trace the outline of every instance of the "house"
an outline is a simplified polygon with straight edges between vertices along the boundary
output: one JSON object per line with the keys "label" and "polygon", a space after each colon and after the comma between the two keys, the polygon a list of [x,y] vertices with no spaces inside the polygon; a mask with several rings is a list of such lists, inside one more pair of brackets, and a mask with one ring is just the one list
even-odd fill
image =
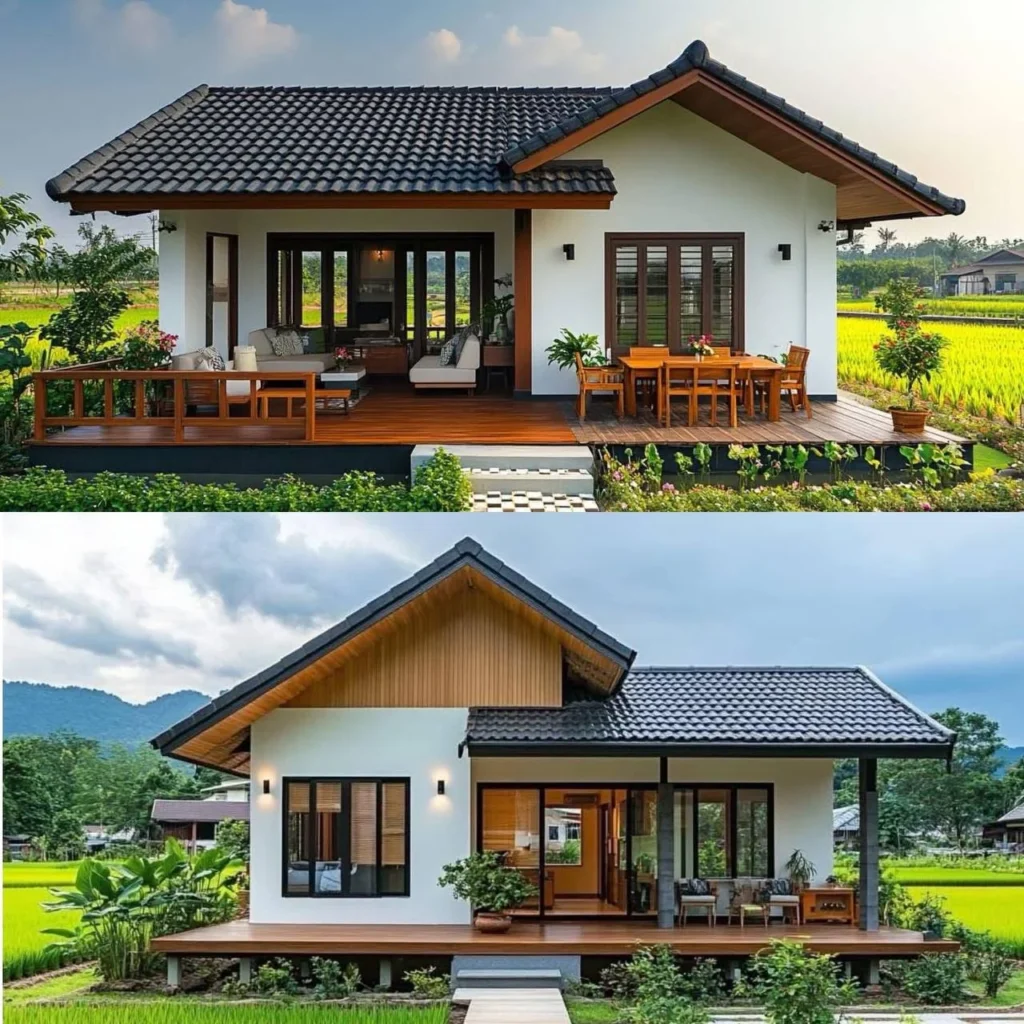
{"label": "house", "polygon": [[155,799],[151,812],[151,821],[159,827],[163,836],[177,838],[190,850],[202,850],[214,845],[216,826],[223,820],[249,820],[249,780],[236,780],[203,788],[202,792],[209,794],[201,799]]}
{"label": "house", "polygon": [[833,842],[836,848],[844,850],[856,849],[859,841],[859,806],[855,804],[833,809]]}
{"label": "house", "polygon": [[982,839],[992,843],[998,847],[1009,850],[1024,850],[1024,793],[1022,798],[1015,807],[1011,809],[994,822],[983,827]]}
{"label": "house", "polygon": [[[662,344],[679,353],[692,336],[706,334],[738,353],[781,355],[793,344],[809,347],[808,391],[823,403],[836,401],[836,235],[877,222],[962,213],[966,206],[720,63],[696,40],[670,65],[625,88],[387,87],[258,88],[197,86],[47,182],[47,194],[76,213],[156,214],[160,224],[159,319],[183,358],[211,345],[228,361],[242,344],[261,372],[283,358],[316,374],[334,367],[336,345],[353,352],[361,377],[349,377],[360,403],[349,415],[329,415],[326,401],[308,421],[259,423],[245,435],[246,444],[315,443],[349,448],[419,443],[566,443],[593,438],[569,425],[564,398],[577,392],[575,372],[549,364],[545,349],[563,328],[595,334],[613,358],[638,345]],[[214,446],[243,440],[186,419],[175,435],[167,408],[89,427],[48,459],[71,459],[89,444],[125,445],[128,434]],[[485,343],[456,368],[437,365],[442,342],[471,324]],[[35,442],[56,447],[81,417],[49,416],[43,403]],[[247,380],[225,389],[220,427],[244,414],[250,400]],[[473,386],[474,375],[490,401],[456,404],[450,388]],[[863,438],[863,409],[856,424],[835,422],[835,439]],[[651,423],[620,430],[613,443],[648,440]],[[562,400],[527,405],[498,403],[504,385],[515,395]],[[491,301],[513,294],[512,314],[495,318]]]}
{"label": "house", "polygon": [[103,851],[112,843],[132,843],[136,837],[136,831],[132,828],[126,828],[110,832],[107,827],[101,824],[86,824],[82,825],[86,852],[90,855]]}
{"label": "house", "polygon": [[[796,849],[813,863],[819,884],[832,872],[832,758],[860,758],[861,872],[860,929],[772,924],[775,934],[791,934],[827,952],[898,956],[921,951],[921,935],[878,926],[877,757],[947,758],[956,737],[861,668],[636,667],[636,652],[466,539],[415,574],[263,671],[221,695],[151,741],[163,754],[250,778],[251,855],[249,920],[159,939],[156,947],[172,956],[284,952],[458,956],[468,953],[545,953],[580,955],[614,955],[646,937],[706,953],[728,939],[730,955],[764,945],[763,930],[675,928],[675,881],[698,876],[718,880],[717,914],[725,921],[731,897],[754,879],[775,878]],[[437,884],[443,867],[475,850],[493,851],[532,882],[538,895],[520,911],[513,947],[472,931],[470,909]]]}
{"label": "house", "polygon": [[963,295],[1024,294],[1024,249],[1003,248],[984,257],[972,264],[952,269],[941,275],[942,285],[942,294],[949,296]]}

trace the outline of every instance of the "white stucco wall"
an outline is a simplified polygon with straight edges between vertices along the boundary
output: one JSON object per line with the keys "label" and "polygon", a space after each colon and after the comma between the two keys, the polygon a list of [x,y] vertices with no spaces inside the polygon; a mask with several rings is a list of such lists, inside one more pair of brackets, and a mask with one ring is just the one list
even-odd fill
{"label": "white stucco wall", "polygon": [[[787,167],[669,100],[565,155],[565,159],[601,159],[613,171],[618,192],[608,211],[539,210],[533,213],[533,392],[539,394],[573,393],[576,389],[574,373],[549,366],[543,350],[562,328],[597,334],[605,342],[605,234],[609,232],[742,232],[745,237],[745,348],[749,353],[781,354],[792,342],[810,347],[809,387],[812,394],[835,395],[835,236],[816,229],[820,221],[836,219],[835,189],[831,184]],[[792,245],[792,261],[783,263],[777,250],[780,242]],[[575,243],[575,261],[565,260],[562,245]]]}
{"label": "white stucco wall", "polygon": [[284,232],[367,233],[493,233],[495,237],[495,278],[513,272],[513,210],[342,209],[338,210],[160,210],[160,219],[176,224],[176,231],[161,236],[159,317],[162,328],[179,336],[178,351],[187,351],[205,345],[205,249],[207,232],[238,234],[238,262],[239,342],[244,343],[249,332],[267,326],[267,234]]}
{"label": "white stucco wall", "polygon": [[[253,724],[251,732],[251,920],[260,923],[468,923],[469,909],[436,884],[444,864],[470,853],[470,759],[457,759],[457,747],[465,732],[467,709],[417,709],[276,709]],[[348,899],[282,897],[282,778],[292,776],[387,776],[410,777],[410,896]],[[437,780],[446,781],[446,795],[437,796]],[[262,779],[271,779],[271,794],[262,794]]]}
{"label": "white stucco wall", "polygon": [[[774,789],[774,858],[777,876],[783,874],[782,867],[795,849],[800,849],[816,867],[816,879],[822,880],[833,871],[832,821],[832,761],[823,759],[727,758],[669,759],[669,781],[674,783],[753,784],[773,783]],[[472,780],[474,785],[485,782],[521,782],[565,784],[657,783],[659,776],[659,764],[657,758],[480,758],[472,761]]]}

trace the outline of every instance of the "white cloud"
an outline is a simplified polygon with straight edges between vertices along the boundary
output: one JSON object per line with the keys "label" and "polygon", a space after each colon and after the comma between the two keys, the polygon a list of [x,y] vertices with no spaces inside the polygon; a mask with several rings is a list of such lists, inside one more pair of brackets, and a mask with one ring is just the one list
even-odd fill
{"label": "white cloud", "polygon": [[236,67],[290,54],[298,48],[299,34],[292,25],[272,22],[266,9],[253,7],[230,0],[222,0],[216,14],[216,23],[221,36],[226,60]]}
{"label": "white cloud", "polygon": [[130,52],[152,52],[167,44],[173,37],[173,27],[170,19],[145,0],[128,0],[119,6],[109,8],[103,0],[73,0],[74,13],[78,23],[106,42],[128,47]]}
{"label": "white cloud", "polygon": [[462,50],[462,43],[459,37],[452,31],[446,28],[442,28],[435,31],[430,31],[424,39],[428,49],[436,59],[446,63],[455,62],[459,57]]}
{"label": "white cloud", "polygon": [[536,68],[549,68],[558,67],[582,73],[593,72],[603,67],[605,59],[603,54],[587,49],[578,31],[553,25],[544,36],[527,36],[514,24],[505,31],[503,38],[505,46],[527,65]]}

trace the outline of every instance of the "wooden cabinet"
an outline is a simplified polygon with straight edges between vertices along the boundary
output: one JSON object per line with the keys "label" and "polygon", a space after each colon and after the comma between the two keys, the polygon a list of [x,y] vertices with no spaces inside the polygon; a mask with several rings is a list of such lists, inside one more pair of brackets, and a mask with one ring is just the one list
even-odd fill
{"label": "wooden cabinet", "polygon": [[409,370],[408,345],[404,342],[393,344],[360,345],[356,343],[349,347],[354,351],[354,358],[365,367],[368,376],[381,375],[406,376]]}
{"label": "wooden cabinet", "polygon": [[805,888],[800,894],[802,918],[803,922],[826,921],[837,921],[855,925],[857,910],[855,889],[839,887]]}

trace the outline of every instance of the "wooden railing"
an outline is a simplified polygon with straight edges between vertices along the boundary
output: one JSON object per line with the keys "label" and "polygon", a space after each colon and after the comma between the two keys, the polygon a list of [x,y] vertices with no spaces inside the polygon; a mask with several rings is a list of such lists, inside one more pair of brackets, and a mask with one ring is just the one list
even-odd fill
{"label": "wooden railing", "polygon": [[[185,441],[185,428],[192,424],[206,428],[228,428],[285,423],[303,426],[302,440],[313,441],[315,437],[316,372],[280,371],[185,371],[161,369],[141,370],[110,369],[110,361],[37,372],[33,374],[35,405],[34,436],[36,441],[44,441],[48,430],[86,426],[151,427],[171,427],[175,443]],[[287,389],[303,399],[301,414],[289,415],[295,403],[282,401],[286,415],[268,419],[260,416],[259,388],[283,389],[287,383]],[[48,410],[48,387],[59,381],[71,381],[70,414],[51,415]],[[102,386],[101,413],[86,414],[88,382]],[[114,387],[120,382],[130,383],[130,411],[117,412]],[[248,394],[228,395],[228,381],[248,381]],[[154,385],[148,395],[146,387]]]}

